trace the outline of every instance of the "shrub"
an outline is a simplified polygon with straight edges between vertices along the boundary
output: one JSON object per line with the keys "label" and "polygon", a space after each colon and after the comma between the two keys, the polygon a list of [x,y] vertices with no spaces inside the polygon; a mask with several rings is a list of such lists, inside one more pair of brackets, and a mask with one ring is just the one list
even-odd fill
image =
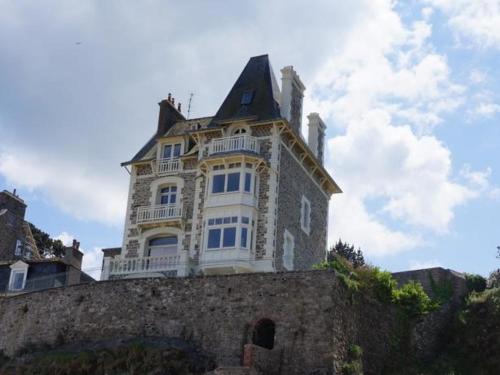
{"label": "shrub", "polygon": [[486,288],[486,279],[480,275],[474,274],[465,274],[466,281],[466,285],[469,292],[483,292]]}
{"label": "shrub", "polygon": [[348,357],[349,361],[342,366],[342,374],[347,375],[363,375],[362,357],[363,353],[362,348],[357,345],[351,345],[348,350]]}
{"label": "shrub", "polygon": [[404,311],[409,318],[418,318],[437,308],[437,304],[430,299],[423,289],[422,284],[412,281],[411,281],[399,288],[394,290],[392,301],[396,304]]}
{"label": "shrub", "polygon": [[500,269],[494,270],[496,271],[491,272],[488,278],[487,285],[488,288],[500,288]]}

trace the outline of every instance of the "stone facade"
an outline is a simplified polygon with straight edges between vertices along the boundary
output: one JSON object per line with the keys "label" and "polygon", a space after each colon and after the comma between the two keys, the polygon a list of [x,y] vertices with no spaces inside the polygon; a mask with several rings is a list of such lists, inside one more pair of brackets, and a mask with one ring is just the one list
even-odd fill
{"label": "stone facade", "polygon": [[[169,99],[160,102],[159,128],[156,136],[129,162],[131,175],[124,235],[121,255],[105,256],[105,267],[123,277],[129,276],[124,270],[129,270],[137,275],[152,268],[151,263],[158,263],[158,254],[167,257],[155,269],[161,273],[177,262],[177,274],[275,271],[282,269],[283,230],[288,229],[296,238],[294,269],[307,269],[324,258],[326,247],[327,206],[330,195],[340,191],[334,182],[315,157],[300,135],[303,86],[295,72],[290,67],[291,80],[287,81],[285,91],[289,97],[288,112],[292,116],[289,121],[278,115],[270,119],[258,120],[258,112],[267,110],[263,106],[265,99],[273,109],[279,106],[272,98],[255,99],[257,116],[229,119],[219,123],[216,116],[185,120]],[[297,225],[300,215],[301,197],[306,195],[311,203],[310,213],[311,229],[308,235],[303,235]],[[172,247],[153,248],[155,242],[169,241],[177,237],[177,253],[173,252]],[[222,191],[214,191],[215,178],[224,176]],[[219,112],[228,112],[234,109],[232,104],[223,104]],[[247,114],[251,111],[246,103],[238,112]],[[253,77],[246,77],[243,84],[251,86]],[[252,94],[249,100],[257,94],[255,89],[243,91]],[[290,151],[280,146],[285,142],[290,146]],[[228,97],[235,95],[236,104],[241,98],[231,92]],[[263,71],[262,66],[252,72]],[[167,193],[171,187],[175,193]],[[262,95],[267,95],[265,90],[261,90]],[[230,175],[233,180],[229,188]],[[260,88],[265,82],[255,86]]]}
{"label": "stone facade", "polygon": [[7,191],[0,192],[0,260],[12,260],[21,258],[15,255],[16,247],[18,241],[24,242],[24,236],[23,229],[26,206],[24,202],[17,196]]}

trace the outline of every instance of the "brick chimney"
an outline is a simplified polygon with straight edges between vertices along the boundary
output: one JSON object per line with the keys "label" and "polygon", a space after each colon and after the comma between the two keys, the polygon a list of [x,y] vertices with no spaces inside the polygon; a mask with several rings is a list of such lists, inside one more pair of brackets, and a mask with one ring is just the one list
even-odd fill
{"label": "brick chimney", "polygon": [[178,108],[175,107],[175,100],[169,92],[167,99],[162,100],[159,104],[160,107],[158,123],[157,136],[162,137],[176,122],[180,121],[185,120],[185,118],[180,111],[181,108],[179,104]]}
{"label": "brick chimney", "polygon": [[303,100],[303,95],[305,88],[299,76],[295,71],[292,66],[288,66],[281,69],[282,77],[282,88],[280,101],[281,115],[286,118],[299,135],[301,135],[302,108]]}
{"label": "brick chimney", "polygon": [[324,148],[325,132],[326,126],[320,117],[318,113],[312,113],[308,115],[308,143],[309,147],[317,158],[323,165],[324,153]]}

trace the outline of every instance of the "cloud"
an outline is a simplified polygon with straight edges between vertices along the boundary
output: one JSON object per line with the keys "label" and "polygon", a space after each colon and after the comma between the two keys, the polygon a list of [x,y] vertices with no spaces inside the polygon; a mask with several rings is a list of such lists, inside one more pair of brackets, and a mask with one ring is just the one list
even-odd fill
{"label": "cloud", "polygon": [[90,220],[109,225],[122,225],[125,211],[127,197],[126,184],[106,177],[99,173],[95,173],[91,170],[86,170],[69,159],[61,160],[39,153],[35,154],[24,150],[9,150],[0,152],[0,172],[10,184],[38,192],[52,204],[68,214],[83,220]]}
{"label": "cloud", "polygon": [[481,116],[488,118],[492,117],[496,114],[500,112],[500,105],[495,103],[489,102],[481,102],[473,109],[471,113],[476,115]]}
{"label": "cloud", "polygon": [[480,47],[491,47],[500,48],[500,29],[498,25],[500,25],[500,4],[498,0],[427,0],[426,3],[435,7],[442,11],[445,15],[449,17],[448,24],[454,32],[457,39],[461,42],[469,41]]}
{"label": "cloud", "polygon": [[432,260],[423,261],[415,260],[410,260],[409,265],[409,269],[412,270],[426,269],[427,268],[441,267],[441,263],[437,260],[436,259],[432,259]]}
{"label": "cloud", "polygon": [[54,237],[54,239],[59,240],[63,243],[64,246],[71,246],[73,241],[74,238],[75,240],[75,236],[66,232],[63,232],[58,235]]}
{"label": "cloud", "polygon": [[94,278],[94,279],[99,280],[100,278],[102,266],[102,247],[95,247],[91,250],[82,250],[84,254],[82,268],[82,270]]}
{"label": "cloud", "polygon": [[[306,106],[327,116],[327,122],[335,125],[339,134],[328,140],[326,165],[343,190],[343,196],[333,196],[329,231],[332,242],[338,237],[361,246],[368,255],[383,255],[411,249],[423,244],[427,233],[446,234],[453,219],[455,208],[476,197],[477,193],[472,185],[454,181],[451,152],[432,132],[446,114],[457,110],[464,101],[464,87],[452,81],[446,57],[436,53],[427,40],[431,34],[431,26],[422,20],[405,26],[389,2],[375,5],[369,19],[363,20],[360,27],[347,36],[345,47],[341,49],[325,63],[317,75],[312,88],[312,95]],[[381,206],[375,210],[368,203],[376,199]]]}
{"label": "cloud", "polygon": [[486,73],[476,69],[475,69],[471,71],[469,75],[469,80],[474,83],[477,84],[482,83],[486,80],[487,76],[487,74]]}
{"label": "cloud", "polygon": [[474,187],[476,194],[481,195],[494,200],[500,199],[500,188],[491,184],[490,179],[492,172],[492,168],[488,167],[483,171],[477,171],[471,170],[470,164],[465,164],[460,171],[460,175],[469,182],[470,185]]}

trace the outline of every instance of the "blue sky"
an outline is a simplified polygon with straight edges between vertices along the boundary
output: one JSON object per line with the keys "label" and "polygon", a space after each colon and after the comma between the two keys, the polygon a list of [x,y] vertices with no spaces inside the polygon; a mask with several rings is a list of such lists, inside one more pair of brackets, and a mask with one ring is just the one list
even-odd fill
{"label": "blue sky", "polygon": [[307,86],[304,113],[319,111],[328,126],[326,165],[345,193],[332,198],[328,234],[331,243],[340,237],[362,248],[370,262],[392,271],[436,265],[485,275],[500,264],[495,257],[500,240],[500,32],[500,0],[349,1],[287,1],[240,3],[226,1],[204,2],[151,1],[138,3],[130,1],[0,1],[0,189],[16,189],[29,206],[26,218],[50,234],[68,241],[76,236],[86,253],[85,268],[92,271],[100,266],[100,248],[121,245],[128,175],[118,164],[130,158],[154,132],[159,101],[170,92],[186,107],[189,93],[194,92],[192,116],[213,115],[250,56],[269,53],[276,75],[284,65],[293,65]]}

